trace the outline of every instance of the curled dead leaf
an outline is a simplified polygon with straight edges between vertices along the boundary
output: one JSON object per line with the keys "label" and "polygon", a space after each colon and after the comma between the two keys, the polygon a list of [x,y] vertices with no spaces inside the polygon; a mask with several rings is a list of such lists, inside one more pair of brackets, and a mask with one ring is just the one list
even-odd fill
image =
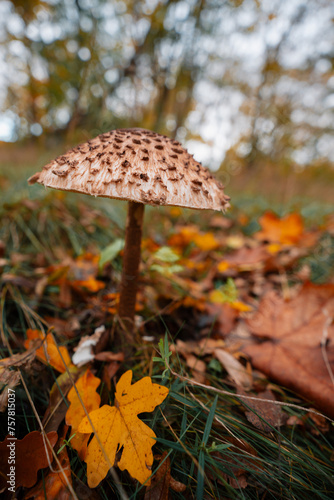
{"label": "curled dead leaf", "polygon": [[221,349],[215,349],[214,355],[223,366],[237,386],[240,386],[246,390],[249,390],[252,386],[253,382],[251,373],[230,353],[228,351]]}

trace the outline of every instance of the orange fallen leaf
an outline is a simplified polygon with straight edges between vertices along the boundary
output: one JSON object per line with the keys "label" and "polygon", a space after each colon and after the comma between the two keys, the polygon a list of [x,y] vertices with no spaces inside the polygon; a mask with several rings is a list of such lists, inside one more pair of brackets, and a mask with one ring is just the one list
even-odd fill
{"label": "orange fallen leaf", "polygon": [[205,309],[205,299],[204,297],[200,298],[194,298],[189,295],[185,296],[180,302],[180,306],[181,305],[185,307],[193,307],[199,310],[200,311],[204,311]]}
{"label": "orange fallen leaf", "polygon": [[235,301],[230,304],[232,308],[233,308],[240,312],[247,312],[252,311],[252,307],[248,305],[241,301]]}
{"label": "orange fallen leaf", "polygon": [[105,284],[103,281],[97,280],[92,276],[89,276],[87,279],[83,280],[77,280],[72,282],[72,286],[75,287],[85,288],[87,290],[94,293],[104,288],[105,288]]}
{"label": "orange fallen leaf", "polygon": [[224,260],[222,260],[222,261],[218,263],[217,268],[218,271],[222,273],[223,273],[228,269],[230,268],[230,263],[228,261]]}
{"label": "orange fallen leaf", "polygon": [[219,247],[219,243],[212,232],[208,232],[204,234],[195,234],[193,240],[197,247],[201,249],[203,251],[209,251],[217,249]]}
{"label": "orange fallen leaf", "polygon": [[[90,253],[87,253],[78,257],[74,260],[67,256],[61,265],[51,266],[46,270],[49,272],[49,281],[60,286],[61,295],[66,296],[70,294],[72,288],[81,290],[83,288],[93,293],[105,288],[105,282],[96,279],[98,272],[99,255],[95,255]],[[68,306],[71,302],[68,297],[63,297],[64,304],[69,300]]]}
{"label": "orange fallen leaf", "polygon": [[[122,455],[118,465],[121,470],[125,469],[136,479],[141,483],[147,482],[151,474],[153,459],[152,447],[154,443],[155,433],[136,416],[141,413],[153,411],[157,405],[161,404],[169,392],[167,388],[157,384],[153,384],[150,377],[146,377],[131,385],[132,371],[128,370],[120,379],[116,386],[115,401],[115,406],[106,405],[90,413],[90,418],[111,464],[115,462],[116,452],[123,447]],[[88,447],[85,459],[87,466],[87,477],[88,485],[92,488],[96,487],[104,478],[109,470],[109,466],[95,436],[94,436]],[[93,430],[86,416],[79,425],[78,432],[90,434]]]}
{"label": "orange fallen leaf", "polygon": [[[51,450],[49,449],[46,441],[44,441],[42,434],[38,431],[33,431],[20,440],[7,436],[4,441],[0,443],[0,492],[7,488],[11,464],[14,463],[15,475],[14,487],[24,486],[30,488],[36,483],[38,470],[47,467],[52,460]],[[58,437],[57,432],[50,432],[47,435],[52,447],[56,444]],[[14,462],[10,462],[12,457],[14,457]]]}
{"label": "orange fallen leaf", "polygon": [[[80,423],[86,414],[77,394],[74,387],[72,387],[68,394],[68,399],[71,403],[66,414],[66,424],[72,427],[71,434],[76,434],[70,441],[72,448],[78,451],[78,454],[81,459],[85,458],[89,436],[81,433],[77,432]],[[88,413],[98,408],[99,408],[101,400],[100,395],[95,391],[102,381],[93,375],[89,369],[80,377],[76,383],[76,387]]]}
{"label": "orange fallen leaf", "polygon": [[214,233],[209,232],[202,234],[199,232],[197,226],[185,226],[178,229],[180,230],[169,238],[168,242],[169,246],[184,247],[193,242],[200,250],[205,251],[209,251],[214,250],[219,247],[219,242],[215,237]]}
{"label": "orange fallen leaf", "polygon": [[45,336],[43,332],[39,330],[28,329],[26,333],[27,334],[27,338],[24,343],[26,349],[32,348],[36,339],[45,340],[42,346],[37,349],[36,352],[37,357],[42,361],[53,366],[57,370],[62,373],[66,371],[66,369],[59,353],[60,352],[64,360],[66,366],[72,365],[70,356],[66,347],[62,346],[59,346],[59,352],[55,342],[51,333],[50,333]]}
{"label": "orange fallen leaf", "polygon": [[266,240],[270,242],[291,245],[298,243],[303,235],[304,227],[302,218],[299,214],[293,213],[280,218],[272,212],[268,212],[258,219],[263,230],[255,234],[258,239]]}

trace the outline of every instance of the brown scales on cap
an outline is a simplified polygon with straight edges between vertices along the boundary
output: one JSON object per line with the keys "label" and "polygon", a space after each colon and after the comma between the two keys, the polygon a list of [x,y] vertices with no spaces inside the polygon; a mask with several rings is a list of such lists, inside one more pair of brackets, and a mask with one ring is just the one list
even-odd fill
{"label": "brown scales on cap", "polygon": [[132,128],[116,130],[106,133],[70,150],[44,167],[42,171],[29,179],[30,184],[37,182],[47,187],[99,196],[119,199],[154,205],[169,205],[200,209],[225,210],[229,205],[229,198],[224,194],[223,186],[176,141],[148,130]]}

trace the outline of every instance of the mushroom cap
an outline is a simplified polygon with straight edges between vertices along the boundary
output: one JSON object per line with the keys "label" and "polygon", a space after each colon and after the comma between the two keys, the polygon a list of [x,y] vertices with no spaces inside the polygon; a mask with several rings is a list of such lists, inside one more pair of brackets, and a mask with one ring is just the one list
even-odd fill
{"label": "mushroom cap", "polygon": [[200,209],[212,209],[222,211],[229,207],[229,197],[224,194],[222,184],[214,178],[212,174],[198,162],[183,148],[179,142],[151,131],[138,128],[114,130],[100,135],[93,139],[70,150],[45,166],[42,171],[35,174],[28,180],[29,184],[39,183],[52,188],[104,197],[119,199],[154,205],[169,205]]}

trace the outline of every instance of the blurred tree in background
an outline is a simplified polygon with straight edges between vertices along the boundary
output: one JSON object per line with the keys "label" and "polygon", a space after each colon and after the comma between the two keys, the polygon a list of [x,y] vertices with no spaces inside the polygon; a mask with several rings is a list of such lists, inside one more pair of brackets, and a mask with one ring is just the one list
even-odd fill
{"label": "blurred tree in background", "polygon": [[308,165],[328,165],[334,162],[333,128],[334,118],[334,57],[333,2],[328,0],[35,0],[3,0],[0,4],[0,105],[2,109],[0,133],[10,141],[36,136],[45,141],[60,139],[72,144],[116,127],[139,126],[177,137],[206,164],[215,168],[229,164],[231,168],[253,167],[266,163],[302,168]]}

